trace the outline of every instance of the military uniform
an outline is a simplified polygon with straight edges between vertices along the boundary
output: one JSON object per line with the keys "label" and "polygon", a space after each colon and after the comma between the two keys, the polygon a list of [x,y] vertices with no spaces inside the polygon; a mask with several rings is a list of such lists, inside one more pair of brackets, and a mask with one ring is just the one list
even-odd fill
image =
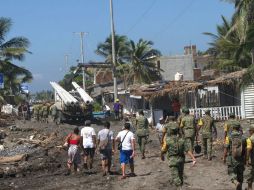
{"label": "military uniform", "polygon": [[39,108],[39,121],[42,122],[43,120],[43,105],[40,105]]}
{"label": "military uniform", "polygon": [[[245,160],[246,139],[247,138],[244,138],[240,132],[235,130],[232,130],[231,135],[226,138],[225,144],[225,148],[226,148],[228,153],[227,160],[228,169],[228,173],[230,177],[232,182],[235,183],[236,181],[241,184],[243,183],[243,176]],[[241,154],[239,157],[235,157],[234,155],[233,148],[234,150],[233,143],[234,141],[238,141],[241,142],[241,150],[242,148]],[[239,129],[240,127],[240,123],[236,123],[231,127]]]}
{"label": "military uniform", "polygon": [[163,133],[165,134],[163,139],[161,140],[163,141],[161,150],[162,152],[166,152],[167,150],[167,148],[166,143],[168,138],[169,140],[170,136],[170,129],[173,128],[179,128],[178,125],[178,123],[173,121],[171,121],[165,125],[163,129]]}
{"label": "military uniform", "polygon": [[234,119],[230,119],[226,121],[224,125],[224,131],[227,137],[231,135],[233,128],[232,130],[232,126],[236,123],[234,122],[238,122]]}
{"label": "military uniform", "polygon": [[145,151],[145,145],[147,142],[147,138],[149,134],[148,124],[149,125],[147,118],[142,115],[141,115],[139,116],[138,116],[136,121],[137,127],[136,134],[138,138],[138,140],[139,148],[142,154],[144,155]]}
{"label": "military uniform", "polygon": [[195,137],[196,133],[195,120],[194,116],[190,115],[187,115],[183,117],[181,123],[182,130],[183,132],[183,136],[186,142],[186,144],[189,148],[189,150],[193,151]]}
{"label": "military uniform", "polygon": [[42,107],[43,113],[43,118],[44,122],[46,122],[47,124],[48,120],[48,107],[49,106],[45,105]]}
{"label": "military uniform", "polygon": [[209,161],[212,157],[212,138],[213,140],[212,133],[212,129],[214,128],[216,132],[215,124],[214,123],[214,119],[209,115],[205,115],[204,117],[200,119],[199,125],[201,126],[202,142],[202,144],[204,152],[204,157],[207,157],[208,154],[208,156]]}
{"label": "military uniform", "polygon": [[[246,175],[247,173],[246,177],[247,183],[252,185],[252,184],[254,180],[254,133],[247,139],[246,144],[247,142],[247,151],[250,151],[250,155],[247,156],[250,156],[246,159],[248,162],[247,166],[249,166],[246,169]],[[254,131],[254,126],[252,126],[251,125],[250,130]],[[249,159],[250,157],[250,161],[249,163]]]}
{"label": "military uniform", "polygon": [[[184,162],[185,164],[185,153],[188,152],[189,147],[185,145],[185,140],[177,135],[170,135],[170,137],[166,139],[167,151],[167,157],[169,162],[169,166],[171,175],[170,182],[174,185],[178,187],[182,186],[183,184]],[[178,127],[175,125],[171,125],[170,128],[171,126],[170,130],[176,130]]]}
{"label": "military uniform", "polygon": [[35,105],[33,109],[33,117],[37,120],[35,121],[39,121],[39,105]]}
{"label": "military uniform", "polygon": [[56,121],[57,115],[57,109],[56,105],[53,105],[50,107],[51,115],[54,123]]}

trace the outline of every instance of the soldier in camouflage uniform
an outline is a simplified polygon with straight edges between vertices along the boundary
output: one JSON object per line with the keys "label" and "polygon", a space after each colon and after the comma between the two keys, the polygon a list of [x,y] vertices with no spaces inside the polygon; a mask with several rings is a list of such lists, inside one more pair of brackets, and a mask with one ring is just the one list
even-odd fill
{"label": "soldier in camouflage uniform", "polygon": [[236,185],[236,190],[241,190],[242,188],[243,178],[244,166],[246,159],[245,160],[246,146],[246,140],[242,135],[240,131],[241,126],[239,122],[237,123],[235,122],[232,126],[232,130],[231,135],[226,138],[225,145],[224,157],[228,156],[227,157],[228,173],[230,177],[232,182]]}
{"label": "soldier in camouflage uniform", "polygon": [[247,148],[246,153],[247,151],[246,158],[246,164],[247,176],[246,174],[248,186],[247,190],[252,190],[252,184],[254,180],[254,125],[251,125],[249,129],[250,136],[247,140]]}
{"label": "soldier in camouflage uniform", "polygon": [[167,119],[168,123],[165,124],[163,130],[162,138],[161,151],[161,160],[164,160],[164,155],[167,151],[167,148],[166,143],[168,138],[169,140],[170,136],[170,128],[179,128],[178,124],[179,123],[175,122],[175,117],[173,116],[168,116]]}
{"label": "soldier in camouflage uniform", "polygon": [[[230,136],[232,131],[232,127],[236,121],[236,123],[238,122],[235,117],[235,114],[234,113],[230,113],[229,115],[229,119],[225,122],[224,127],[224,139],[226,139],[226,137]],[[242,128],[240,128],[240,132],[242,133]]]}
{"label": "soldier in camouflage uniform", "polygon": [[195,120],[194,116],[190,115],[189,109],[185,108],[182,110],[185,115],[182,119],[180,127],[182,128],[183,136],[190,151],[193,152],[194,145],[194,141],[196,136],[196,127]]}
{"label": "soldier in camouflage uniform", "polygon": [[38,120],[39,122],[39,105],[34,105],[33,110],[33,116],[37,122]]}
{"label": "soldier in camouflage uniform", "polygon": [[43,114],[43,122],[48,123],[48,105],[46,104],[44,104],[43,108],[42,106]]}
{"label": "soldier in camouflage uniform", "polygon": [[42,122],[43,122],[43,105],[39,105],[39,121]]}
{"label": "soldier in camouflage uniform", "polygon": [[50,107],[51,115],[53,122],[55,122],[57,118],[57,108],[55,104],[54,104]]}
{"label": "soldier in camouflage uniform", "polygon": [[139,111],[139,115],[136,120],[136,127],[137,125],[136,136],[137,134],[139,148],[142,154],[142,159],[145,159],[145,145],[146,145],[149,134],[148,124],[149,125],[147,118],[144,115],[143,111],[141,111],[143,110]]}
{"label": "soldier in camouflage uniform", "polygon": [[136,131],[137,128],[136,123],[137,125],[136,120],[136,115],[137,114],[133,113],[130,118],[130,121],[135,131]]}
{"label": "soldier in camouflage uniform", "polygon": [[176,123],[172,122],[171,124],[167,126],[169,127],[168,132],[169,137],[167,137],[166,141],[167,157],[169,161],[169,166],[171,175],[171,179],[170,181],[173,185],[177,186],[178,189],[182,189],[183,181],[184,166],[185,160],[185,153],[187,152],[191,158],[193,162],[193,166],[196,162],[196,161],[188,146],[186,146],[185,141],[183,138],[179,137],[179,128]]}
{"label": "soldier in camouflage uniform", "polygon": [[201,130],[202,138],[202,144],[204,152],[204,158],[210,160],[208,161],[212,160],[212,147],[213,137],[212,133],[214,128],[216,139],[217,137],[217,131],[216,127],[214,123],[214,119],[210,116],[210,110],[206,110],[205,112],[205,116],[201,118],[199,122],[199,126]]}

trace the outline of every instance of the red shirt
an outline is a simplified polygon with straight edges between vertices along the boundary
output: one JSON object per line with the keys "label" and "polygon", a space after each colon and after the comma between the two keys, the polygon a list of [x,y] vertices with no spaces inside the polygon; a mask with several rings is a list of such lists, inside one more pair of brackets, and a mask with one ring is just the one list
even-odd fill
{"label": "red shirt", "polygon": [[180,108],[181,106],[179,102],[178,101],[174,101],[172,104],[173,113],[174,112],[180,112]]}

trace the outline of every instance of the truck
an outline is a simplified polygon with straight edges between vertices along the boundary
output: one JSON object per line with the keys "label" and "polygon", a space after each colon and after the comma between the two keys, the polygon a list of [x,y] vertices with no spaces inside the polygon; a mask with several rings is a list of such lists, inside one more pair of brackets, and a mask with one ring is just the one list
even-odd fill
{"label": "truck", "polygon": [[71,95],[71,94],[61,87],[58,83],[54,82],[50,82],[50,83],[53,88],[55,92],[55,102],[51,107],[51,109],[55,109],[56,112],[53,119],[57,124],[59,124],[63,122],[81,122],[85,119],[83,110],[81,105],[78,100]]}

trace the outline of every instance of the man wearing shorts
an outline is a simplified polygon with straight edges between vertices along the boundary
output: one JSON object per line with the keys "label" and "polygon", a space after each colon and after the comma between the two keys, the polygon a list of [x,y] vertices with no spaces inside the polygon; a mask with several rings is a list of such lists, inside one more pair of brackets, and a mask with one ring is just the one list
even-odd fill
{"label": "man wearing shorts", "polygon": [[[81,129],[81,140],[83,145],[84,155],[84,168],[87,169],[88,169],[88,165],[90,170],[91,168],[92,170],[93,160],[94,156],[96,147],[96,135],[95,130],[89,125],[91,125],[91,121],[86,119],[84,128]],[[89,165],[88,163],[88,158],[89,160]]]}
{"label": "man wearing shorts", "polygon": [[[108,174],[106,173],[111,173],[110,169],[111,167],[112,153],[114,153],[115,148],[115,144],[114,140],[113,131],[110,131],[110,124],[109,122],[105,122],[104,125],[104,129],[100,130],[98,133],[98,138],[97,143],[101,157],[102,163],[103,176],[105,176]],[[113,151],[112,149],[113,146]]]}
{"label": "man wearing shorts", "polygon": [[134,135],[130,130],[130,123],[125,123],[124,126],[124,130],[120,131],[117,136],[116,139],[122,146],[121,145],[120,156],[120,160],[122,172],[121,180],[126,178],[126,172],[125,174],[126,168],[126,164],[130,163],[131,174],[129,175],[130,177],[135,176],[134,169],[134,165],[135,147],[135,139]]}

